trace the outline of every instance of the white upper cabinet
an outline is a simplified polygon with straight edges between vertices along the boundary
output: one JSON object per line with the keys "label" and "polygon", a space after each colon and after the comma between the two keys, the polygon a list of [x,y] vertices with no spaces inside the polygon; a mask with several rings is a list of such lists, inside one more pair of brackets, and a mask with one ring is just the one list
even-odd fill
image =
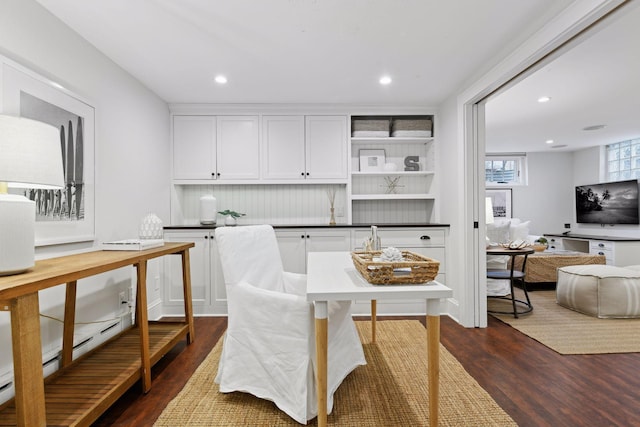
{"label": "white upper cabinet", "polygon": [[263,165],[263,178],[274,180],[304,179],[311,180],[346,180],[348,176],[348,169],[347,120],[346,116],[263,116],[263,144],[264,148]]}
{"label": "white upper cabinet", "polygon": [[263,122],[262,126],[264,150],[263,165],[263,177],[269,179],[303,179],[305,175],[305,129],[304,116],[263,116]]}
{"label": "white upper cabinet", "polygon": [[173,179],[180,179],[191,180],[216,179],[216,117],[206,116],[173,116]]}
{"label": "white upper cabinet", "polygon": [[173,179],[178,180],[228,180],[259,179],[259,121],[257,116],[173,116]]}
{"label": "white upper cabinet", "polygon": [[343,116],[308,116],[305,118],[306,156],[306,172],[308,176],[314,179],[338,179],[347,178],[348,151],[347,150],[347,119]]}
{"label": "white upper cabinet", "polygon": [[257,116],[218,116],[217,121],[217,179],[259,179],[259,121]]}

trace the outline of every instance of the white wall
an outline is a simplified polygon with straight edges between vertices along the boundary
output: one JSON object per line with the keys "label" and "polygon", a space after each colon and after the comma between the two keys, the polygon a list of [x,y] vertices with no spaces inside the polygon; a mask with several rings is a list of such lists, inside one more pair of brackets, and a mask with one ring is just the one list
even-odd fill
{"label": "white wall", "polygon": [[512,186],[512,195],[513,217],[531,221],[530,230],[531,234],[540,235],[547,233],[560,233],[566,231],[564,224],[573,222],[574,215],[573,154],[569,152],[564,153],[558,152],[542,153],[527,153],[528,182],[526,186]]}
{"label": "white wall", "polygon": [[[63,245],[38,248],[37,257],[46,257],[91,249],[102,241],[136,237],[140,220],[147,212],[154,212],[164,221],[169,221],[169,106],[35,2],[31,0],[1,0],[0,5],[0,54],[46,77],[58,82],[95,106],[95,184],[96,238],[94,242]],[[112,318],[121,310],[117,302],[118,290],[130,287],[132,270],[128,268],[79,282],[77,309],[77,322]],[[12,366],[9,312],[0,312],[0,376]],[[40,293],[41,312],[61,318],[64,288],[60,286]],[[61,327],[58,322],[45,319],[41,321],[45,351],[60,345]],[[153,281],[159,273],[157,265],[149,265],[149,301],[158,300],[160,296]]]}

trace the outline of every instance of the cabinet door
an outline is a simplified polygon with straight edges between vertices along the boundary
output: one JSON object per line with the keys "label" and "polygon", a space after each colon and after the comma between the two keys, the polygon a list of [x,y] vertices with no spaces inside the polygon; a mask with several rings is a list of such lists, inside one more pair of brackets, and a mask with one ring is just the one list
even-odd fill
{"label": "cabinet door", "polygon": [[347,120],[345,116],[306,116],[305,123],[306,157],[306,171],[308,174],[307,178],[314,179],[347,179]]}
{"label": "cabinet door", "polygon": [[305,243],[307,234],[305,230],[276,230],[276,235],[282,260],[284,271],[303,274],[306,273],[306,247]]}
{"label": "cabinet door", "polygon": [[263,158],[263,177],[267,179],[302,179],[306,176],[305,161],[305,125],[303,116],[263,116],[262,120],[263,144],[264,149]]}
{"label": "cabinet door", "polygon": [[173,116],[173,179],[215,179],[216,171],[216,117],[210,116]]}
{"label": "cabinet door", "polygon": [[[210,240],[208,232],[165,232],[165,242],[192,242],[196,245],[189,250],[192,296],[194,307],[202,308],[210,303]],[[163,306],[184,306],[181,257],[177,256],[163,257],[164,261],[163,290]]]}
{"label": "cabinet door", "polygon": [[217,122],[217,179],[259,179],[259,122],[257,116],[219,116]]}

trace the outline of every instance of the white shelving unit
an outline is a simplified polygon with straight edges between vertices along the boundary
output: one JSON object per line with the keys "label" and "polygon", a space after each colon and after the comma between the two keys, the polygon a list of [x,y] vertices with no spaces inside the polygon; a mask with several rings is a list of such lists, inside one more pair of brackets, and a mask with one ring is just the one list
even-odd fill
{"label": "white shelving unit", "polygon": [[[351,148],[351,206],[353,223],[369,222],[384,223],[409,222],[434,222],[434,205],[436,198],[435,182],[436,173],[435,148],[436,144],[433,136],[409,137],[377,136],[351,136],[350,140]],[[360,165],[361,150],[382,150],[385,154],[385,162],[393,165],[391,170],[362,171]],[[388,132],[390,136],[393,122],[397,119],[405,119],[429,120],[433,123],[433,115],[408,116],[398,115],[390,116],[351,116],[351,134],[353,135],[358,120],[383,121],[388,123]],[[406,156],[414,156],[418,158],[419,170],[404,170]],[[433,127],[429,131],[433,134]]]}

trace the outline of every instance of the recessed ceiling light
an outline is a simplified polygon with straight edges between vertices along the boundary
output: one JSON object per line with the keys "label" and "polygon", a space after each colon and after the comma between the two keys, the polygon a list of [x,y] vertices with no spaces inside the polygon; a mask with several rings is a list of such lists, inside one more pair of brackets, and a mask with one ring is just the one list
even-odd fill
{"label": "recessed ceiling light", "polygon": [[226,84],[227,82],[227,78],[223,75],[217,75],[215,78],[215,82],[219,84]]}
{"label": "recessed ceiling light", "polygon": [[550,139],[545,141],[547,145],[548,144],[553,144],[554,142],[554,140]]}
{"label": "recessed ceiling light", "polygon": [[550,101],[551,98],[547,96],[543,96],[537,99],[539,100],[536,100],[540,103],[544,103]]}
{"label": "recessed ceiling light", "polygon": [[391,77],[387,76],[383,76],[379,79],[379,83],[383,85],[389,85],[392,81]]}
{"label": "recessed ceiling light", "polygon": [[594,125],[585,127],[581,130],[587,131],[590,131],[602,129],[607,126],[605,125],[602,124],[598,125]]}

